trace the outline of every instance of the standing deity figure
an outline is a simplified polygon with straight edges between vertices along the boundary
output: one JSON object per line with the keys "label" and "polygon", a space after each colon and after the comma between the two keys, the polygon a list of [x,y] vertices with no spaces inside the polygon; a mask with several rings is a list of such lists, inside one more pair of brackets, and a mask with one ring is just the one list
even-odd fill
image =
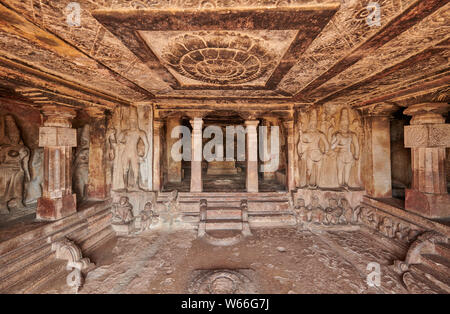
{"label": "standing deity figure", "polygon": [[[341,112],[339,130],[332,136],[331,149],[335,150],[337,157],[337,171],[338,183],[340,187],[348,188],[351,169],[355,161],[359,159],[360,150],[358,136],[353,132],[349,130],[349,114],[348,109],[344,108]],[[353,151],[351,150],[353,145]]]}
{"label": "standing deity figure", "polygon": [[74,190],[77,196],[78,201],[84,200],[86,197],[86,189],[88,184],[89,170],[89,145],[90,141],[89,134],[89,126],[87,125],[81,129],[80,140],[79,145],[76,150],[73,166],[74,171],[73,176],[73,184]]}
{"label": "standing deity figure", "polygon": [[[136,110],[130,110],[130,113],[128,117],[129,128],[125,130],[110,129],[108,132],[108,139],[107,143],[109,147],[109,156],[111,160],[114,160],[113,169],[113,176],[112,185],[114,190],[119,190],[128,188],[132,190],[139,190],[139,161],[146,159],[149,148],[149,145],[146,134],[143,130],[139,129],[137,114]],[[144,145],[144,151],[140,153],[138,144],[141,140]]]}
{"label": "standing deity figure", "polygon": [[30,181],[29,165],[30,151],[23,143],[19,130],[12,115],[5,115],[4,120],[0,118],[0,206],[0,213],[9,213],[9,209],[14,208],[24,208],[23,200],[24,198],[24,183]]}
{"label": "standing deity figure", "polygon": [[[329,151],[329,143],[324,133],[319,130],[317,126],[318,122],[317,116],[317,112],[315,109],[311,111],[309,121],[309,126],[308,130],[304,132],[300,129],[300,138],[298,144],[298,152],[300,159],[306,163],[306,185],[310,188],[318,188],[319,179],[323,156]],[[324,151],[322,151],[320,143],[323,143]]]}

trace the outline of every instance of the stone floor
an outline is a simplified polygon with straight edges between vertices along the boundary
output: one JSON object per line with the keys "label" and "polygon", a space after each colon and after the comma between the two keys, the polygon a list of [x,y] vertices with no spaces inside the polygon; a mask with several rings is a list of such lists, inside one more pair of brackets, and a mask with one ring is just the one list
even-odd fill
{"label": "stone floor", "polygon": [[[184,293],[204,291],[191,289],[205,286],[207,280],[196,275],[201,270],[226,270],[228,279],[220,279],[226,281],[232,277],[241,276],[246,278],[239,292],[275,293],[407,293],[398,276],[389,265],[404,253],[397,250],[387,250],[373,235],[360,231],[319,232],[301,231],[294,229],[253,229],[253,236],[233,246],[225,247],[212,246],[196,238],[196,233],[191,231],[178,231],[164,234],[148,233],[133,237],[120,237],[113,240],[89,256],[98,266],[87,275],[85,283],[79,293]],[[366,267],[371,261],[381,264],[381,285],[377,287],[369,287],[366,278],[370,271]],[[42,288],[42,293],[73,293],[65,284],[65,278]],[[203,284],[195,281],[204,280]]]}

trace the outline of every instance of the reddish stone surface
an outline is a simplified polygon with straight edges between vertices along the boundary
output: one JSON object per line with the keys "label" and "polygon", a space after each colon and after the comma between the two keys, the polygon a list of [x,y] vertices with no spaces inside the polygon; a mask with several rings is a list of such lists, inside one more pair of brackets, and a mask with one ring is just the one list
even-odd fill
{"label": "reddish stone surface", "polygon": [[42,198],[38,199],[38,205],[36,215],[37,219],[46,220],[57,220],[63,218],[72,214],[76,212],[76,197],[75,193],[70,195],[67,195],[61,198],[56,199]]}

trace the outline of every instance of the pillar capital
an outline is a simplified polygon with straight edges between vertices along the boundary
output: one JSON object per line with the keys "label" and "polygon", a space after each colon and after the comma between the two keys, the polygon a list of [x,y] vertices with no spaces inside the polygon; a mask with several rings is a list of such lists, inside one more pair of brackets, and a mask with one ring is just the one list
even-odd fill
{"label": "pillar capital", "polygon": [[190,120],[190,122],[191,126],[195,129],[201,129],[203,126],[203,121],[202,117],[194,117],[194,118]]}
{"label": "pillar capital", "polygon": [[76,110],[72,108],[54,105],[45,105],[41,110],[45,118],[44,126],[53,127],[62,127],[71,128],[72,124],[71,120],[76,117]]}
{"label": "pillar capital", "polygon": [[255,131],[256,133],[256,129],[259,123],[259,120],[246,120],[245,123],[246,126],[248,131]]}
{"label": "pillar capital", "polygon": [[419,103],[421,104],[416,104],[409,107],[403,113],[412,117],[410,124],[412,125],[433,124],[444,124],[445,120],[442,114],[448,112],[449,108],[449,103]]}

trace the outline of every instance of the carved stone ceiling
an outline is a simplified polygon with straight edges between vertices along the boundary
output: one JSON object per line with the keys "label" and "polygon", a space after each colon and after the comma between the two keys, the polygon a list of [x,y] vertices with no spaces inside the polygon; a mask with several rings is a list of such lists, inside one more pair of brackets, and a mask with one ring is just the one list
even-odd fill
{"label": "carved stone ceiling", "polygon": [[438,89],[450,83],[448,61],[450,6],[447,0],[376,0],[381,8],[380,26],[369,26],[366,22],[368,0],[229,0],[193,0],[189,1],[129,0],[77,0],[81,8],[81,26],[71,26],[66,22],[68,1],[22,0],[0,0],[0,82],[25,88],[37,88],[55,92],[59,89],[72,99],[81,99],[107,107],[114,102],[125,103],[181,99],[227,101],[244,100],[271,104],[300,103],[348,103],[356,106],[403,97],[409,93],[414,94],[424,89]]}

